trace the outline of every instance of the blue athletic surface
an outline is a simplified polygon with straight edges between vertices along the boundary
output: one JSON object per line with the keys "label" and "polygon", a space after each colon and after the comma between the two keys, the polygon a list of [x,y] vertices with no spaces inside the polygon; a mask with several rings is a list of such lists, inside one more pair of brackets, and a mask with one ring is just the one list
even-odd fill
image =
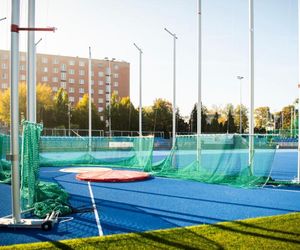
{"label": "blue athletic surface", "polygon": [[[269,187],[265,188],[243,189],[219,185],[206,184],[197,182],[163,178],[153,178],[146,181],[127,183],[91,183],[96,205],[104,235],[131,232],[141,232],[151,230],[210,223],[281,214],[300,211],[300,189],[275,188]],[[94,213],[91,209],[92,205],[87,181],[76,181],[74,173],[65,173],[59,172],[59,168],[42,168],[40,174],[41,180],[58,182],[70,195],[70,201],[72,206],[83,212],[72,214],[73,220],[69,222],[57,224],[51,232],[45,232],[39,229],[10,229],[0,228],[0,245],[7,245],[20,243],[44,241],[53,241],[83,237],[95,236],[99,235]],[[284,180],[292,180],[297,174],[297,150],[279,150],[276,154],[273,166],[272,178]],[[11,214],[10,185],[0,184],[0,217]],[[163,152],[155,152],[156,160],[165,157]]]}

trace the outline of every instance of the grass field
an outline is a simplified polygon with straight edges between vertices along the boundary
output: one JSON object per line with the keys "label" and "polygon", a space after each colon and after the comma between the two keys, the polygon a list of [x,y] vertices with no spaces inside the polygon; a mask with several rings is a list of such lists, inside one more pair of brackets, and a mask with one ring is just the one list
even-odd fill
{"label": "grass field", "polygon": [[160,230],[143,233],[136,233],[113,235],[107,236],[66,240],[58,242],[48,242],[27,244],[11,245],[13,246],[0,247],[1,250],[8,249],[300,249],[300,213],[290,213],[290,214],[252,219],[238,221],[218,223],[219,224],[195,226],[165,230]]}

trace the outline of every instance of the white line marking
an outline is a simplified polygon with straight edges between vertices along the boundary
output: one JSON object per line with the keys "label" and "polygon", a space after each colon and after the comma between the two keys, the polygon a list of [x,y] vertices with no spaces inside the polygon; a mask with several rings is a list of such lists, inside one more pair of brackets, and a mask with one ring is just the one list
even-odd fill
{"label": "white line marking", "polygon": [[99,234],[99,236],[103,236],[103,231],[100,223],[100,219],[96,206],[93,193],[90,182],[88,182],[88,185],[91,199],[96,221]]}

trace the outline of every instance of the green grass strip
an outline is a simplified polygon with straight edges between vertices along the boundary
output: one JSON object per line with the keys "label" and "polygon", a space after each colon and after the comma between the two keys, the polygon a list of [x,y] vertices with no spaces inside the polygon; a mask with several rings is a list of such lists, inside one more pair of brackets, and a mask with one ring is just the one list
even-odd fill
{"label": "green grass strip", "polygon": [[83,238],[53,242],[44,242],[28,244],[21,244],[4,247],[0,247],[1,250],[8,249],[114,249],[187,249],[280,249],[300,249],[300,213],[290,213],[290,214],[275,216],[220,223],[211,225],[204,225],[153,231],[142,233],[134,233],[114,235],[99,237]]}

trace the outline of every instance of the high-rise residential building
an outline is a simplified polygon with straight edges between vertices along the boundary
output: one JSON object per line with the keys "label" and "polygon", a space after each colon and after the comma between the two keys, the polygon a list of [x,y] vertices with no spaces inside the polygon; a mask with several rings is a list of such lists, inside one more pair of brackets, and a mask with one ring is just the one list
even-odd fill
{"label": "high-rise residential building", "polygon": [[[73,57],[43,54],[36,54],[36,61],[37,65],[36,70],[36,78],[37,83],[46,83],[51,87],[54,93],[58,91],[59,88],[64,88],[68,94],[70,103],[74,105],[82,98],[84,94],[88,94],[88,58]],[[109,102],[109,75],[111,80],[111,94],[115,93],[120,97],[126,97],[130,95],[130,84],[129,79],[130,65],[128,62],[112,60],[111,61],[98,59],[92,59],[92,99],[100,115],[101,119],[104,119],[103,114],[105,107]],[[10,52],[5,50],[0,50],[0,92],[10,87]],[[20,51],[19,64],[19,82],[26,82],[26,53]]]}

